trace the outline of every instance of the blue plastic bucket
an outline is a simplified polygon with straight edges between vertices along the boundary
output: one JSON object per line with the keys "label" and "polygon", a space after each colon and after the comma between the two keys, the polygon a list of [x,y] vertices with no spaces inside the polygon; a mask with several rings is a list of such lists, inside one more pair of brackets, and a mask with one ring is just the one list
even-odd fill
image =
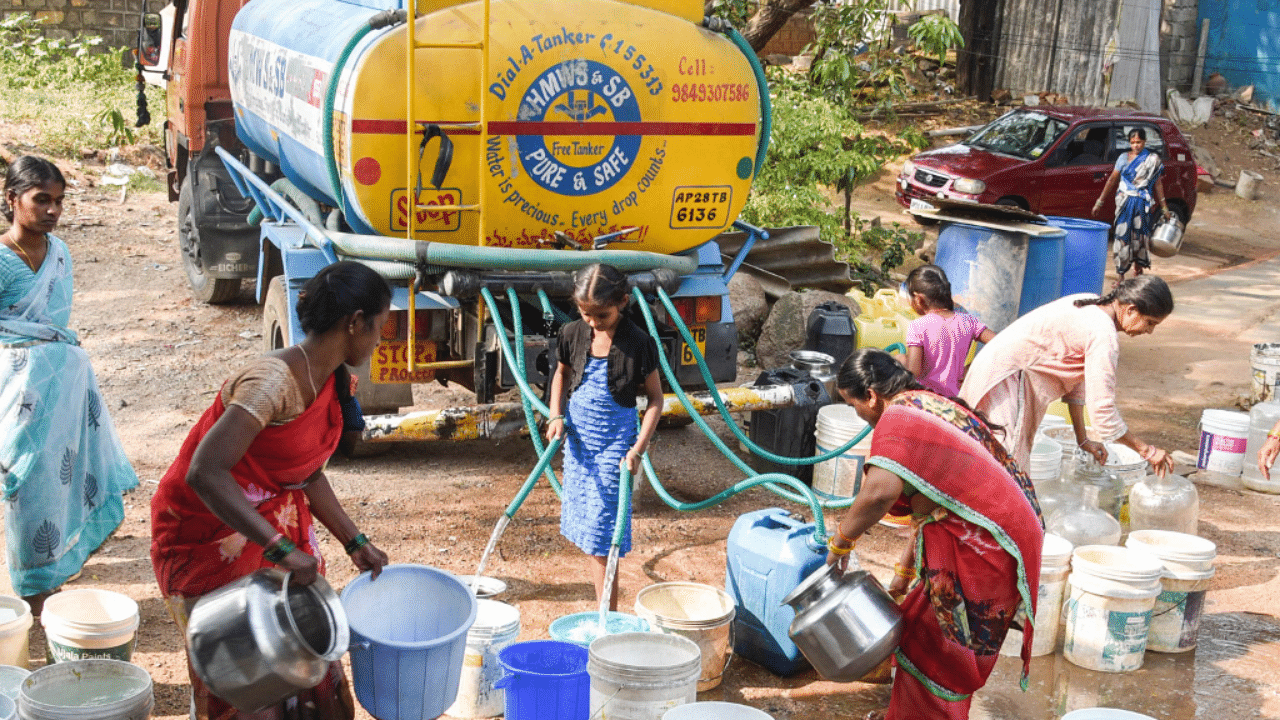
{"label": "blue plastic bucket", "polygon": [[553,640],[572,643],[586,648],[599,636],[633,632],[647,632],[651,630],[649,622],[638,616],[616,611],[608,611],[603,635],[599,630],[599,611],[587,611],[563,616],[553,621],[548,629]]}
{"label": "blue plastic bucket", "polygon": [[1018,311],[1019,317],[1044,304],[1059,298],[1062,294],[1065,254],[1065,232],[1054,236],[1030,237]]}
{"label": "blue plastic bucket", "polygon": [[344,588],[341,597],[350,627],[350,654],[356,697],[364,708],[378,720],[415,720],[438,717],[454,702],[459,685],[468,632],[477,617],[477,603],[467,587],[453,575],[425,565],[387,565],[375,582],[366,571]]}
{"label": "blue plastic bucket", "polygon": [[1064,244],[1064,266],[1061,292],[1062,296],[1080,293],[1102,294],[1108,254],[1108,241],[1111,227],[1108,223],[1077,218],[1050,216],[1046,218],[1051,225],[1061,228],[1067,232]]}
{"label": "blue plastic bucket", "polygon": [[589,652],[587,648],[571,643],[553,640],[539,640],[513,644],[499,651],[499,661],[507,674],[495,685],[505,689],[505,720],[587,720],[590,713],[589,702],[591,681],[587,669]]}
{"label": "blue plastic bucket", "polygon": [[939,233],[935,263],[943,269],[951,283],[953,298],[997,333],[1017,319],[1029,244],[1027,235],[1014,229],[1007,230],[944,220]]}

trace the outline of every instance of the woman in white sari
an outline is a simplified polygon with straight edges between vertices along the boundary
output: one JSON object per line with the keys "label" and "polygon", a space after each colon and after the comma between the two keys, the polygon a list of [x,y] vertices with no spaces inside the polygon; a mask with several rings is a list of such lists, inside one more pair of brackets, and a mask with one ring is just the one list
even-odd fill
{"label": "woman in white sari", "polygon": [[3,482],[8,565],[14,590],[31,604],[33,613],[39,615],[45,598],[79,571],[89,556],[123,520],[122,493],[139,482],[123,451],[84,350],[79,347],[77,335],[67,327],[72,304],[72,267],[67,245],[51,234],[61,214],[66,181],[55,165],[41,158],[23,155],[8,168],[1,208],[11,225],[0,237],[0,478]]}

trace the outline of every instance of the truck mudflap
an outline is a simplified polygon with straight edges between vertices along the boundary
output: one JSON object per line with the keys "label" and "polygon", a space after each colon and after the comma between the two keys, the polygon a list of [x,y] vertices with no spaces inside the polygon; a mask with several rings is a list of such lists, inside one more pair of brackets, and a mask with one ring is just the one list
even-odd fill
{"label": "truck mudflap", "polygon": [[228,279],[255,278],[257,274],[260,233],[259,228],[247,222],[247,216],[255,204],[241,194],[224,164],[212,153],[204,153],[191,163],[185,182],[189,184],[191,221],[196,232],[190,239],[203,272],[211,278]]}

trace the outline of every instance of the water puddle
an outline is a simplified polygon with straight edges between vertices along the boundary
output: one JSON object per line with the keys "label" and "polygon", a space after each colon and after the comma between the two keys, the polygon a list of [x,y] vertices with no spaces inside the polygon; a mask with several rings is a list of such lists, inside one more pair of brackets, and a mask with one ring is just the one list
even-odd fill
{"label": "water puddle", "polygon": [[1101,673],[1080,668],[1065,660],[1059,652],[1032,660],[1028,691],[1024,693],[1018,688],[1019,659],[1002,657],[986,687],[976,694],[971,717],[975,720],[1056,720],[1072,710],[1095,707],[1115,707],[1145,714],[1160,720],[1175,720],[1280,717],[1280,699],[1272,689],[1276,668],[1280,666],[1280,619],[1253,613],[1217,613],[1202,616],[1197,650],[1183,654],[1146,653],[1143,668],[1131,673]]}

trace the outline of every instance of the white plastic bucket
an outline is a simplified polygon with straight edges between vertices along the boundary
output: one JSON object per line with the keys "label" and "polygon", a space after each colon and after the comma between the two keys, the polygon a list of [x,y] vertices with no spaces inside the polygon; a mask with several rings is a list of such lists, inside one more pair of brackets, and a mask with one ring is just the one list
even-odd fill
{"label": "white plastic bucket", "polygon": [[1266,441],[1267,434],[1280,418],[1280,402],[1271,401],[1255,404],[1249,412],[1250,422],[1246,450],[1241,476],[1244,487],[1255,491],[1276,494],[1280,494],[1280,467],[1270,479],[1263,478],[1258,469],[1258,455]]}
{"label": "white plastic bucket", "polygon": [[[869,454],[873,434],[869,433],[863,440],[840,456],[815,464],[813,471],[813,490],[821,497],[836,499],[854,497],[860,489],[865,459]],[[853,408],[843,403],[835,403],[820,408],[817,415],[815,433],[815,454],[820,455],[842,447],[868,427]]]}
{"label": "white plastic bucket", "polygon": [[1059,478],[1068,477],[1074,472],[1075,462],[1075,454],[1077,446],[1074,428],[1069,425],[1050,425],[1042,424],[1039,431],[1043,435],[1058,442],[1062,448]]}
{"label": "white plastic bucket", "polygon": [[1199,449],[1197,461],[1197,468],[1232,478],[1240,476],[1245,454],[1249,424],[1249,415],[1240,412],[1212,409],[1205,409],[1201,415]]}
{"label": "white plastic bucket", "polygon": [[[1052,653],[1056,647],[1067,577],[1073,548],[1070,541],[1048,532],[1044,537],[1042,552],[1037,604],[1031,653],[1034,658]],[[1002,655],[1018,657],[1021,653],[1023,632],[1010,628],[1000,651]]]}
{"label": "white plastic bucket", "polygon": [[62,662],[43,667],[33,672],[23,684],[18,703],[18,716],[24,720],[147,720],[154,705],[152,680],[147,671],[131,663],[110,659],[86,659]]}
{"label": "white plastic bucket", "polygon": [[0,720],[15,720],[17,717],[16,702],[9,697],[0,695]]}
{"label": "white plastic bucket", "polygon": [[0,665],[7,665],[29,668],[29,630],[33,623],[33,618],[31,614],[29,604],[20,598],[0,595]]}
{"label": "white plastic bucket", "polygon": [[123,594],[95,588],[81,588],[61,591],[50,596],[45,602],[40,622],[46,631],[49,663],[96,658],[130,662],[139,621],[139,610],[136,602]]}
{"label": "white plastic bucket", "polygon": [[1170,653],[1186,652],[1196,647],[1201,614],[1208,589],[1215,571],[1213,564],[1216,557],[1216,545],[1212,541],[1189,534],[1160,530],[1141,530],[1131,533],[1126,542],[1127,547],[1150,553],[1160,559],[1165,567],[1161,582],[1163,590],[1155,601],[1148,641],[1148,650]]}
{"label": "white plastic bucket", "polygon": [[1154,604],[1162,589],[1160,580],[1165,568],[1159,560],[1147,553],[1123,547],[1091,545],[1074,549],[1072,560],[1072,572],[1068,578],[1071,589],[1066,608],[1066,629],[1063,654],[1068,661],[1087,669],[1104,672],[1129,672],[1142,667]]}
{"label": "white plastic bucket", "polygon": [[695,701],[697,683],[701,673],[701,653],[696,643],[681,636],[656,633],[623,633],[600,637],[590,645],[587,669],[591,679],[590,698],[591,716],[616,720],[660,720],[667,711],[674,707]]}
{"label": "white plastic bucket", "polygon": [[16,703],[23,682],[31,673],[28,669],[16,666],[6,665],[0,665],[0,695],[8,698]]}
{"label": "white plastic bucket", "polygon": [[1062,446],[1060,442],[1039,432],[1035,438],[1028,464],[1028,474],[1033,483],[1050,482],[1056,481],[1061,478],[1062,455]]}
{"label": "white plastic bucket", "polygon": [[1250,360],[1252,371],[1252,404],[1280,400],[1280,343],[1260,343],[1253,345],[1250,354]]}
{"label": "white plastic bucket", "polygon": [[515,642],[520,632],[520,612],[516,607],[495,600],[478,599],[476,620],[468,632],[457,696],[452,705],[445,711],[446,715],[459,718],[478,718],[502,715],[505,707],[505,692],[494,686],[504,673],[498,658],[500,651]]}
{"label": "white plastic bucket", "polygon": [[690,703],[673,708],[665,713],[662,720],[773,720],[773,716],[761,710],[749,706],[726,702],[716,701]]}
{"label": "white plastic bucket", "polygon": [[651,585],[642,589],[637,595],[635,606],[636,615],[648,621],[651,629],[658,632],[683,636],[697,644],[702,656],[702,670],[697,686],[698,693],[719,686],[732,658],[733,650],[733,620],[735,616],[735,606],[733,598],[723,590],[707,585],[688,582],[670,582]]}

